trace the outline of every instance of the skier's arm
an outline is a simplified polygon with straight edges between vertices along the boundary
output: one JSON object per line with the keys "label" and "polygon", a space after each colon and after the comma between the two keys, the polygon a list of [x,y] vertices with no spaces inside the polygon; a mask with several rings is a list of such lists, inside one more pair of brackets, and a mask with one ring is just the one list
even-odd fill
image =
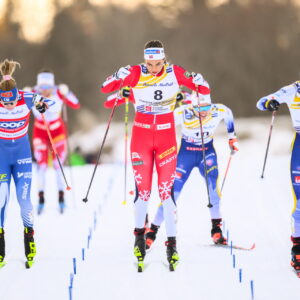
{"label": "skier's arm", "polygon": [[[124,68],[120,68],[117,72],[112,75],[108,77],[102,85],[101,90],[101,92],[106,93],[114,92],[122,87],[127,86],[134,87],[137,83],[139,79],[141,71],[140,66],[136,65],[137,66],[133,66]],[[127,70],[127,72],[124,71]]]}
{"label": "skier's arm", "polygon": [[126,98],[128,98],[129,102],[135,103],[134,99],[133,94],[129,87],[125,87],[121,90],[121,94],[119,97],[118,93],[115,93],[107,97],[107,99],[103,104],[105,108],[113,108],[114,104],[115,106],[115,101],[117,101],[116,107],[117,106],[124,104],[126,102]]}
{"label": "skier's arm", "polygon": [[[209,94],[210,92],[209,84],[206,82],[200,74],[190,73],[181,67],[176,65],[174,65],[174,71],[179,85],[183,85],[192,90],[196,91],[196,84],[198,87],[198,92],[204,95]],[[196,82],[195,80],[197,80],[197,84]]]}
{"label": "skier's arm", "polygon": [[257,105],[256,105],[258,109],[264,111],[269,110],[271,111],[278,110],[280,105],[284,103],[287,103],[291,98],[292,100],[294,96],[297,91],[297,87],[296,82],[295,84],[289,85],[282,88],[276,92],[269,95],[261,98],[257,103]]}
{"label": "skier's arm", "polygon": [[62,101],[67,105],[73,109],[78,109],[80,108],[80,104],[78,99],[69,89],[69,87],[65,84],[60,84],[57,89],[57,94]]}
{"label": "skier's arm", "polygon": [[48,99],[43,97],[38,94],[30,92],[25,92],[21,91],[22,94],[23,92],[24,100],[28,108],[30,109],[34,106],[40,113],[43,113],[48,109],[47,100],[50,100]]}
{"label": "skier's arm", "polygon": [[232,111],[227,107],[224,105],[218,105],[219,109],[220,112],[221,110],[223,114],[223,118],[227,128],[228,138],[229,145],[230,149],[232,152],[232,154],[238,151],[239,151],[239,146],[237,138],[235,131],[234,124],[234,119]]}

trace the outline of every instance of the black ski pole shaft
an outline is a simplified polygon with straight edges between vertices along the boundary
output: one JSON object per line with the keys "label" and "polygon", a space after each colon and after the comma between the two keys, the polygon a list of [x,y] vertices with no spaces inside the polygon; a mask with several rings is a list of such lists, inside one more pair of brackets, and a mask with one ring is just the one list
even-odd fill
{"label": "black ski pole shaft", "polygon": [[214,206],[211,204],[210,193],[208,183],[207,165],[206,162],[206,154],[205,149],[204,138],[203,125],[200,112],[200,102],[198,89],[198,85],[194,85],[196,86],[196,92],[198,104],[198,114],[200,125],[201,142],[202,146],[202,150],[204,167],[205,179],[207,191],[208,199],[208,205],[206,205],[210,208]]}
{"label": "black ski pole shaft", "polygon": [[104,145],[106,139],[110,126],[111,121],[115,111],[119,97],[120,91],[122,86],[122,82],[118,93],[118,97],[115,102],[110,114],[106,129],[102,142],[100,149],[98,153],[96,163],[94,169],[89,185],[87,192],[85,197],[82,201],[86,203],[88,201],[88,197],[93,180],[99,163],[100,158]]}
{"label": "black ski pole shaft", "polygon": [[128,149],[128,123],[129,105],[129,101],[127,96],[125,99],[125,112],[124,123],[125,127],[124,138],[125,139],[124,143],[125,151],[124,156],[125,154],[124,165],[124,199],[122,203],[123,204],[125,205],[127,202],[127,167]]}
{"label": "black ski pole shaft", "polygon": [[261,176],[262,180],[264,177],[264,173],[266,165],[266,163],[268,155],[270,143],[272,132],[274,122],[276,113],[276,111],[273,111],[272,114],[271,122],[270,126],[268,139],[267,144],[266,151],[265,155],[264,160],[263,168]]}

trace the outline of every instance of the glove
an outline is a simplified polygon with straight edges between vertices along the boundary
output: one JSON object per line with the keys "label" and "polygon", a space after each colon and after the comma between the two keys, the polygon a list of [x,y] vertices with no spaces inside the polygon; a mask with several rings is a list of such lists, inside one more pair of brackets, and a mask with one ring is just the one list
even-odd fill
{"label": "glove", "polygon": [[59,84],[58,88],[60,93],[64,96],[66,96],[69,92],[69,87],[65,84]]}
{"label": "glove", "polygon": [[47,108],[48,110],[48,106],[44,101],[44,97],[42,97],[42,96],[38,94],[34,94],[33,97],[33,102],[36,108],[40,113],[44,113],[46,110]]}
{"label": "glove", "polygon": [[183,93],[181,92],[179,92],[176,97],[176,101],[181,101],[185,99],[185,97]]}
{"label": "glove", "polygon": [[43,113],[48,109],[48,105],[44,102],[42,102],[40,103],[35,106],[37,110],[41,113]]}
{"label": "glove", "polygon": [[232,154],[233,154],[238,151],[239,151],[239,144],[236,138],[231,138],[233,139],[229,139],[229,146],[231,150]]}
{"label": "glove", "polygon": [[121,93],[122,97],[127,98],[129,98],[130,94],[130,88],[129,87],[125,87],[123,88]]}
{"label": "glove", "polygon": [[129,68],[121,67],[116,73],[116,75],[115,73],[117,79],[125,79],[131,72],[127,69]]}
{"label": "glove", "polygon": [[277,111],[279,108],[280,104],[277,100],[273,99],[266,101],[265,106],[269,111],[274,112],[272,111]]}
{"label": "glove", "polygon": [[202,75],[198,73],[192,73],[193,78],[192,82],[196,85],[204,85],[205,80],[204,79]]}

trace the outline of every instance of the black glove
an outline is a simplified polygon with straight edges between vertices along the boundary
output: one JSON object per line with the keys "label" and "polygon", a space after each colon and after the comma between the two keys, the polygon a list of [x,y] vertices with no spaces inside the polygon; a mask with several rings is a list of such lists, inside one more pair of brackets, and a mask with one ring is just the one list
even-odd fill
{"label": "black glove", "polygon": [[48,109],[48,105],[46,103],[42,102],[40,103],[39,103],[35,106],[37,110],[41,113],[43,113]]}
{"label": "black glove", "polygon": [[128,87],[126,87],[122,89],[122,97],[127,98],[130,96],[130,88]]}
{"label": "black glove", "polygon": [[179,92],[176,97],[176,101],[181,101],[185,98],[184,97],[183,93]]}
{"label": "black glove", "polygon": [[269,111],[274,112],[272,111],[277,111],[279,108],[280,104],[277,100],[271,99],[273,100],[270,100],[265,103],[265,106]]}

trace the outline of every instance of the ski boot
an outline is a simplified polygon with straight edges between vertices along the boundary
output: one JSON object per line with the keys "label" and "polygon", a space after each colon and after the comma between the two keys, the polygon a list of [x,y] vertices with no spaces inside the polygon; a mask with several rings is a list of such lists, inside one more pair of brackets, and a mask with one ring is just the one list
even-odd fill
{"label": "ski boot", "polygon": [[4,229],[2,228],[0,228],[0,268],[2,268],[6,263],[5,261],[4,263],[5,251],[5,246]]}
{"label": "ski boot", "polygon": [[27,259],[27,260],[25,263],[26,269],[31,268],[34,262],[34,257],[36,254],[36,247],[33,236],[34,235],[34,231],[32,227],[25,227],[24,230],[24,237],[25,255]]}
{"label": "ski boot", "polygon": [[65,206],[64,195],[64,191],[59,191],[59,210],[62,215],[64,212]]}
{"label": "ski boot", "polygon": [[150,248],[155,240],[156,238],[157,233],[159,228],[159,226],[153,224],[152,223],[150,228],[147,228],[146,233],[146,250],[150,249]]}
{"label": "ski boot", "polygon": [[39,201],[37,211],[38,215],[39,215],[43,212],[44,208],[44,203],[45,201],[44,196],[44,192],[42,191],[40,191],[38,195],[39,199]]}
{"label": "ski boot", "polygon": [[292,243],[293,241],[293,246],[291,250],[292,259],[291,261],[291,265],[294,269],[297,274],[297,275],[300,279],[300,237],[291,237]]}
{"label": "ski boot", "polygon": [[176,248],[176,237],[168,237],[168,241],[165,242],[166,247],[167,247],[166,251],[167,255],[167,259],[169,263],[169,269],[170,271],[174,271],[176,268],[179,262],[179,257]]}
{"label": "ski boot", "polygon": [[145,247],[145,228],[140,228],[142,229],[135,228],[134,232],[135,236],[134,251],[134,255],[137,257],[138,261],[138,272],[142,272],[144,269],[144,258],[146,254]]}
{"label": "ski boot", "polygon": [[223,236],[221,228],[221,223],[222,219],[212,219],[212,223],[211,236],[214,243],[215,244],[227,245],[227,239]]}

